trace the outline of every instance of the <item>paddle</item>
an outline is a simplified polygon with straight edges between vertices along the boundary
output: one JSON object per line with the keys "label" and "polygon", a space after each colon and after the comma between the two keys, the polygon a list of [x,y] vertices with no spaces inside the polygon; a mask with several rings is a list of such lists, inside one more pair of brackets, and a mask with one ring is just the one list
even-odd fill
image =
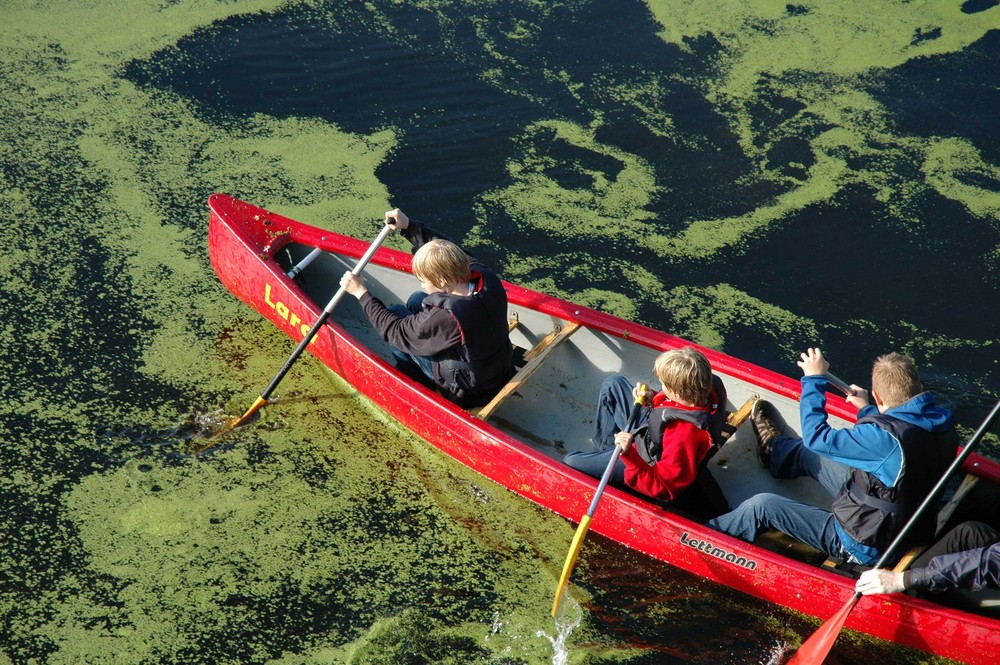
{"label": "paddle", "polygon": [[[992,410],[941,478],[883,554],[874,568],[882,568],[918,521],[928,506],[933,503],[956,471],[970,454],[993,424],[1000,412],[1000,400]],[[855,592],[845,605],[810,637],[802,645],[785,665],[818,665],[822,663],[834,644],[849,614],[861,595]]]}
{"label": "paddle", "polygon": [[[270,383],[253,404],[242,416],[235,420],[226,428],[214,436],[212,442],[195,452],[195,456],[215,445],[222,435],[244,423],[266,403],[271,394],[329,317],[338,303],[346,292],[345,287],[340,287],[307,333],[300,342]],[[396,227],[386,223],[379,234],[365,253],[360,259],[352,271],[353,275],[359,275],[371,259],[385,239]],[[315,258],[316,250],[309,256]]]}
{"label": "paddle", "polygon": [[829,383],[842,392],[847,396],[853,396],[855,392],[846,382],[827,372],[826,377]]}
{"label": "paddle", "polygon": [[[551,611],[552,616],[556,617],[567,584],[583,541],[589,528],[589,524],[621,453],[621,448],[614,444],[613,453],[603,474],[593,499],[585,516],[581,518],[573,539],[560,577]],[[643,396],[647,388],[644,384],[640,384],[637,389],[638,396],[630,414],[626,425],[625,430],[631,433],[641,412]]]}

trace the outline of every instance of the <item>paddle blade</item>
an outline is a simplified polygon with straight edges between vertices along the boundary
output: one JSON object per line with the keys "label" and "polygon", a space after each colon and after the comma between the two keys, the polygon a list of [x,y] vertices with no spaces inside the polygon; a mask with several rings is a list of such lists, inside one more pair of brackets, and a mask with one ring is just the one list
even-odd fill
{"label": "paddle blade", "polygon": [[251,407],[238,419],[231,424],[230,429],[236,428],[247,421],[251,417],[264,405],[267,403],[267,399],[263,397],[258,397]]}
{"label": "paddle blade", "polygon": [[839,611],[816,631],[813,635],[808,638],[785,665],[821,665],[830,651],[845,623],[848,616],[861,595],[855,594]]}
{"label": "paddle blade", "polygon": [[584,515],[581,519],[573,539],[560,577],[551,611],[552,616],[556,617],[572,570],[575,564],[580,548],[588,530],[591,519],[590,515]]}
{"label": "paddle blade", "polygon": [[250,409],[240,417],[234,420],[221,430],[211,437],[206,445],[196,450],[193,454],[197,456],[218,444],[222,439],[236,428],[250,419],[268,400],[263,397],[258,397]]}

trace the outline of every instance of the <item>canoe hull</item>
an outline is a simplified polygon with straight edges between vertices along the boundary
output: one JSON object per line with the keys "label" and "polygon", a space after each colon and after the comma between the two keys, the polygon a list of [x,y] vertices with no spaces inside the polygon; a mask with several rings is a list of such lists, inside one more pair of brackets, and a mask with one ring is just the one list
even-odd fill
{"label": "canoe hull", "polygon": [[[340,305],[307,348],[309,352],[411,431],[450,456],[510,490],[575,522],[587,511],[597,480],[576,472],[516,436],[474,416],[400,374],[337,322]],[[591,524],[591,530],[655,558],[765,600],[826,620],[853,594],[853,579],[795,560],[713,530],[609,486]],[[224,286],[298,343],[321,312],[324,301],[308,296],[276,260],[277,253],[288,246],[319,247],[342,258],[344,272],[368,248],[366,243],[303,224],[219,193],[210,198],[209,254],[213,265]],[[968,663],[991,663],[1000,651],[1000,622],[901,595],[861,598],[845,626],[884,639]],[[524,317],[581,324],[588,332],[579,344],[645,346],[645,356],[634,364],[641,377],[648,374],[652,356],[665,349],[691,345],[686,340],[508,283],[509,304]],[[795,403],[800,382],[708,349],[702,349],[729,386],[746,386],[768,399]],[[398,272],[410,280],[410,255],[383,247],[375,254],[365,274]],[[1000,479],[998,465],[974,455],[968,464],[993,483]],[[849,422],[854,416],[842,401],[829,404],[832,415]],[[551,562],[556,572],[562,562]]]}

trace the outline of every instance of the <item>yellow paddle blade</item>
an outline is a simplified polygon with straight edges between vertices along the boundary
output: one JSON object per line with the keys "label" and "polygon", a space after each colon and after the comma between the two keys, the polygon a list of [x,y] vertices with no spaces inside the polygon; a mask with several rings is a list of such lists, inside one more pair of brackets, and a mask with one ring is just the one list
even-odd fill
{"label": "yellow paddle blade", "polygon": [[264,405],[269,401],[262,397],[258,397],[252,406],[240,417],[234,420],[226,427],[211,437],[207,444],[193,453],[196,456],[213,447],[235,428],[243,424],[259,410]]}
{"label": "yellow paddle blade", "polygon": [[268,400],[263,397],[258,397],[251,407],[238,419],[231,424],[230,429],[237,427],[245,422],[257,412],[260,408],[266,404]]}
{"label": "yellow paddle blade", "polygon": [[588,530],[591,519],[590,515],[584,515],[581,519],[571,544],[561,575],[556,592],[551,612],[552,616],[556,617],[568,581],[584,539]]}

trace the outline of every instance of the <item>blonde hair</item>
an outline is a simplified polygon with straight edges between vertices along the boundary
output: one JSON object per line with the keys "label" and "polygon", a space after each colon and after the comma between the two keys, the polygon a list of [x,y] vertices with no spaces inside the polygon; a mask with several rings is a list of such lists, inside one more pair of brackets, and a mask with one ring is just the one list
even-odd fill
{"label": "blonde hair", "polygon": [[699,406],[707,405],[710,399],[712,383],[712,375],[710,363],[702,353],[691,347],[664,351],[655,359],[653,371],[665,388],[674,393],[683,402]]}
{"label": "blonde hair", "polygon": [[912,360],[908,356],[895,352],[879,356],[873,364],[872,375],[872,388],[879,396],[886,408],[893,408],[905,403],[923,391],[923,387],[917,370]]}
{"label": "blonde hair", "polygon": [[454,284],[470,281],[470,269],[468,257],[461,248],[449,241],[441,239],[434,239],[420,247],[414,255],[412,262],[412,269],[414,274],[418,279],[440,287],[448,283]]}

